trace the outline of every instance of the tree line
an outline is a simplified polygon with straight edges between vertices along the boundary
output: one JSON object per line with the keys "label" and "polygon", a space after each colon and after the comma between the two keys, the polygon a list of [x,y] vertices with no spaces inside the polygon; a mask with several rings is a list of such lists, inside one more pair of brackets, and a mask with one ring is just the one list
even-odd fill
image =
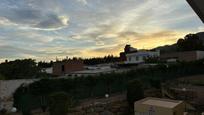
{"label": "tree line", "polygon": [[[36,78],[47,77],[52,76],[42,72],[41,70],[44,68],[48,68],[53,66],[54,61],[47,62],[43,61],[37,62],[33,59],[16,59],[18,60],[10,61],[6,61],[0,64],[0,80],[6,79],[29,79]],[[60,61],[64,62],[62,61],[75,60],[83,60],[84,64],[87,65],[93,65],[107,63],[114,63],[119,61],[119,57],[116,57],[112,55],[109,55],[104,57],[90,58],[83,59],[81,58],[75,58],[77,57],[71,58],[67,58]],[[58,61],[60,60],[55,60]]]}
{"label": "tree line", "polygon": [[198,38],[200,37],[196,34],[189,34],[187,35],[183,38],[179,39],[177,42],[178,51],[187,51],[200,50],[204,50],[204,43],[201,38]]}
{"label": "tree line", "polygon": [[5,79],[23,79],[36,78],[40,73],[40,69],[37,65],[35,61],[36,60],[30,59],[25,59],[21,60],[9,61],[6,61],[0,64],[0,78]]}

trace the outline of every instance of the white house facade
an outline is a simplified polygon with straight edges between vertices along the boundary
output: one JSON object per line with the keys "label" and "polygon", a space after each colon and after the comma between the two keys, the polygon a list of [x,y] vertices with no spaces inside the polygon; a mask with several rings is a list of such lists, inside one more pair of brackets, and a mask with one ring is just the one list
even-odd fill
{"label": "white house facade", "polygon": [[145,59],[152,57],[159,57],[160,55],[160,51],[137,51],[139,52],[130,53],[126,54],[126,59],[125,64],[138,64],[146,62],[145,61]]}

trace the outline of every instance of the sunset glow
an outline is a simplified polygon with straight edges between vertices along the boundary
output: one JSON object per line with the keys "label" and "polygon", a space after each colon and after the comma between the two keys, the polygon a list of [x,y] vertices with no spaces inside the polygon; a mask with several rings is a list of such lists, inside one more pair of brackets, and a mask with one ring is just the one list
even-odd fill
{"label": "sunset glow", "polygon": [[107,0],[17,0],[1,0],[0,5],[0,61],[4,61],[6,59],[12,60],[22,58],[33,58],[37,60],[49,60],[57,58],[55,57],[61,58],[77,56],[75,57],[93,57],[104,56],[109,54],[118,55],[120,51],[122,51],[125,44],[129,44],[139,49],[150,49],[156,47],[175,43],[178,39],[183,37],[189,33],[195,33],[204,30],[203,24],[202,23],[185,0]]}

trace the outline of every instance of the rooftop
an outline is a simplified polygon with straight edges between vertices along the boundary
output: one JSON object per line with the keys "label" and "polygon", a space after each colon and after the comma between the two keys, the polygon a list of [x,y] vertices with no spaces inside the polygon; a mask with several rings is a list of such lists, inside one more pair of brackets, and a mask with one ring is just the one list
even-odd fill
{"label": "rooftop", "polygon": [[148,97],[150,98],[146,98],[136,102],[137,103],[147,105],[155,106],[167,108],[173,108],[182,103],[183,103],[183,101],[173,100],[168,99],[156,98]]}
{"label": "rooftop", "polygon": [[85,70],[73,72],[73,74],[93,74],[102,73],[111,72],[115,70],[116,69],[97,69],[95,70]]}

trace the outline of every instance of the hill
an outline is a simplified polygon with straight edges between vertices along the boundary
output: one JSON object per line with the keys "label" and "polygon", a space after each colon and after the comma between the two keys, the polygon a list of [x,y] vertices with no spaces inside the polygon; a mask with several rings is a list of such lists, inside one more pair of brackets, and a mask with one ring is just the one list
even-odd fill
{"label": "hill", "polygon": [[[175,43],[176,44],[162,46],[157,47],[152,50],[159,50],[162,52],[160,53],[165,53],[176,52],[177,50],[177,44]],[[203,42],[203,46],[204,44],[204,32],[198,32],[200,33],[196,33]]]}

